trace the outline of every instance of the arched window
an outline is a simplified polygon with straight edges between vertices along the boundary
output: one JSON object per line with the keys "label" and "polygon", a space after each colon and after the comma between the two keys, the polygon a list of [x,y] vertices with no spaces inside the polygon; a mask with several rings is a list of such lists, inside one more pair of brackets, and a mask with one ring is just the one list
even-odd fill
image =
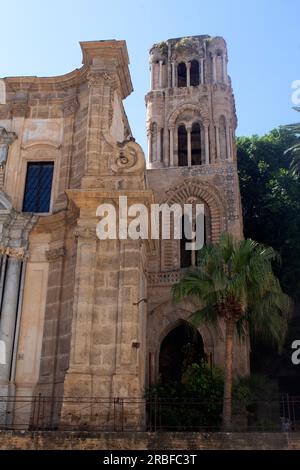
{"label": "arched window", "polygon": [[226,136],[226,121],[224,116],[222,115],[219,120],[219,129],[220,149],[220,157],[223,162],[227,157],[227,153]]}
{"label": "arched window", "polygon": [[[186,268],[198,265],[198,250],[189,250],[186,248],[186,244],[196,240],[190,240],[186,235],[184,228],[185,222],[190,223],[187,213],[182,216],[182,234],[180,242],[180,268]],[[211,231],[210,212],[208,206],[204,202],[204,216],[199,214],[199,220],[196,221],[194,215],[192,223],[191,229],[194,233],[200,229],[203,230],[203,239],[204,245],[211,244]]]}
{"label": "arched window", "polygon": [[184,125],[180,125],[178,129],[178,166],[187,166],[188,162],[187,147],[187,133],[186,129]]}
{"label": "arched window", "polygon": [[191,223],[190,222],[187,217],[186,213],[182,218],[182,225],[181,230],[182,228],[180,243],[180,267],[183,268],[187,268],[191,266],[192,264],[192,251],[186,249],[186,243],[190,242],[190,240],[186,238],[184,227],[185,225],[185,221],[189,223]]}
{"label": "arched window", "polygon": [[199,84],[199,64],[197,60],[193,60],[191,61],[190,76],[190,85],[193,86],[198,86]]}
{"label": "arched window", "polygon": [[200,124],[195,122],[192,126],[191,137],[191,155],[192,165],[201,165],[201,131]]}
{"label": "arched window", "polygon": [[186,87],[187,85],[187,73],[186,64],[183,62],[181,62],[178,66],[177,70],[178,76],[178,87]]}

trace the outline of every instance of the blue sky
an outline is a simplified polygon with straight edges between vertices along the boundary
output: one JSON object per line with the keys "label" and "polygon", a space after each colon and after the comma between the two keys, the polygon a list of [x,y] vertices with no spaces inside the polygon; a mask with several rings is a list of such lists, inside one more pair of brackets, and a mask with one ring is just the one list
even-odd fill
{"label": "blue sky", "polygon": [[201,34],[220,35],[226,39],[229,53],[228,71],[231,76],[235,95],[238,119],[237,135],[262,134],[279,125],[297,121],[298,115],[292,109],[291,82],[300,78],[300,0],[172,0],[125,1],[115,0],[9,0],[0,0],[1,27],[0,32],[0,76],[29,75],[49,76],[63,74],[81,66],[81,52],[78,42],[82,40],[113,39],[125,39],[129,50],[131,75],[135,91],[124,102],[135,139],[146,149],[145,116],[144,96],[149,86],[148,51],[152,44],[168,38]]}

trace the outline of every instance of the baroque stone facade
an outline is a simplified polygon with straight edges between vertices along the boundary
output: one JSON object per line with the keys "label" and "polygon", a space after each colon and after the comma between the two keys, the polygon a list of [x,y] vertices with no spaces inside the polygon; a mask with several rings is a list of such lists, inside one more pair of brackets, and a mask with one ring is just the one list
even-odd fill
{"label": "baroque stone facade", "polygon": [[[48,407],[45,412],[51,422],[71,424],[94,421],[93,408],[78,419],[76,404],[67,397],[142,397],[147,386],[158,380],[160,372],[160,352],[162,341],[178,325],[185,324],[197,305],[191,302],[174,305],[170,288],[183,273],[179,240],[99,240],[96,235],[96,210],[100,203],[111,203],[118,210],[119,196],[127,196],[128,204],[142,203],[150,208],[151,203],[204,203],[207,242],[217,242],[222,231],[232,232],[237,238],[242,238],[242,223],[234,138],[236,119],[231,83],[227,73],[227,51],[224,39],[205,36],[195,36],[190,38],[175,39],[153,46],[150,53],[151,89],[147,95],[148,169],[141,147],[133,140],[122,102],[132,91],[125,41],[82,42],[83,66],[67,75],[46,78],[30,77],[11,77],[0,80],[0,246],[1,260],[0,293],[1,305],[0,328],[0,394],[9,397],[32,397],[36,395],[62,397],[61,406]],[[36,162],[53,162],[53,177],[49,212],[40,214],[22,211],[28,164]],[[224,366],[224,330],[217,335],[206,326],[199,329],[207,358],[214,365]],[[249,345],[236,340],[235,374],[246,375],[249,371]],[[128,412],[128,419],[133,425],[142,427],[146,415],[142,406]],[[109,423],[113,411],[109,403],[96,418]],[[9,409],[0,418],[5,421],[16,419],[16,411]],[[21,416],[25,423],[30,421],[30,409],[27,417]]]}

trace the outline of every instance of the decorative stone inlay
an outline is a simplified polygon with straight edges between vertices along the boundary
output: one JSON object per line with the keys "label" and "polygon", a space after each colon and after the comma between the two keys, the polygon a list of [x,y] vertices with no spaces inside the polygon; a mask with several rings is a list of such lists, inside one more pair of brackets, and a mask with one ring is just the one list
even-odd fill
{"label": "decorative stone inlay", "polygon": [[164,272],[152,273],[148,273],[147,275],[147,279],[150,286],[168,286],[172,285],[176,283],[182,278],[184,274],[184,270],[177,270],[175,271]]}

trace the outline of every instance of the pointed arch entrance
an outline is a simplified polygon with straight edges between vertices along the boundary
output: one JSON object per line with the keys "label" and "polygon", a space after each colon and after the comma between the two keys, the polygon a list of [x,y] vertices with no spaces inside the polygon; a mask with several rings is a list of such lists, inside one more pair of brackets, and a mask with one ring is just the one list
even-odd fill
{"label": "pointed arch entrance", "polygon": [[185,321],[183,321],[178,324],[166,335],[161,343],[159,357],[159,374],[163,383],[174,381],[180,382],[183,374],[187,367],[193,363],[199,363],[203,360],[207,360],[207,359],[204,349],[204,345],[202,337],[198,331],[190,324]]}

